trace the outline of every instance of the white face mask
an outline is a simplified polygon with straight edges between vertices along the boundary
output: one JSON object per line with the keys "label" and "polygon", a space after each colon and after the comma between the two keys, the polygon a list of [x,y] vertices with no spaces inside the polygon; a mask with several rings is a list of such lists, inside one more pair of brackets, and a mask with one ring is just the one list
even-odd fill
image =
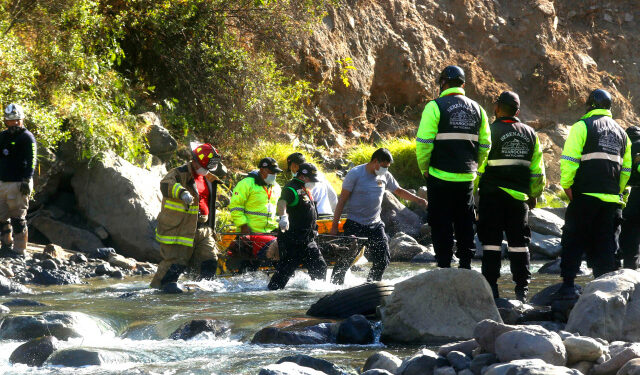
{"label": "white face mask", "polygon": [[376,175],[379,176],[385,175],[388,171],[388,168],[382,167],[381,167],[375,171]]}
{"label": "white face mask", "polygon": [[305,184],[305,188],[308,189],[313,189],[316,185],[316,183],[314,182],[306,182]]}
{"label": "white face mask", "polygon": [[265,177],[265,182],[270,185],[273,184],[276,180],[276,175],[274,174],[268,174],[266,178]]}
{"label": "white face mask", "polygon": [[198,175],[203,176],[207,175],[210,172],[204,168],[200,167],[195,171]]}

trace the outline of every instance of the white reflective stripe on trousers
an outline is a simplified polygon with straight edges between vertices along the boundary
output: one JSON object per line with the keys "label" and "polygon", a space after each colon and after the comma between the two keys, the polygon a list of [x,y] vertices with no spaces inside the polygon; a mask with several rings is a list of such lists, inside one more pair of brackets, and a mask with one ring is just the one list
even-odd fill
{"label": "white reflective stripe on trousers", "polygon": [[493,160],[488,160],[488,162],[487,162],[489,166],[525,166],[529,167],[531,164],[531,162],[526,160],[514,159],[495,159]]}
{"label": "white reflective stripe on trousers", "polygon": [[483,248],[483,250],[488,251],[501,251],[502,247],[501,246],[489,245],[484,245]]}
{"label": "white reflective stripe on trousers", "polygon": [[593,152],[595,153],[590,153],[582,155],[581,160],[581,161],[594,160],[607,160],[611,161],[616,162],[622,165],[623,163],[623,158],[618,155],[614,155],[603,152]]}
{"label": "white reflective stripe on trousers", "polygon": [[528,247],[508,247],[508,251],[511,252],[520,252],[518,253],[528,252]]}
{"label": "white reflective stripe on trousers", "polygon": [[478,142],[479,138],[479,136],[475,134],[461,133],[438,133],[435,139],[438,140],[466,140]]}

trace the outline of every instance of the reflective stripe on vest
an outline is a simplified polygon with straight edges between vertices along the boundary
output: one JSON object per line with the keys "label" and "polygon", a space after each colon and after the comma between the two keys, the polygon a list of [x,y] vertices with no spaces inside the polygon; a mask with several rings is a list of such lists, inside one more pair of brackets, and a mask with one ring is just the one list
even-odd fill
{"label": "reflective stripe on vest", "polygon": [[502,247],[501,246],[491,245],[484,245],[483,248],[483,250],[488,251],[501,251]]}
{"label": "reflective stripe on vest", "polygon": [[236,207],[232,208],[228,211],[238,211],[242,212],[246,214],[260,216],[266,217],[268,218],[272,216],[271,214],[267,213],[258,212],[245,210],[244,208],[240,207]]}
{"label": "reflective stripe on vest", "polygon": [[480,137],[476,134],[460,133],[438,133],[435,139],[438,140],[467,140],[471,141],[478,142],[479,138]]}
{"label": "reflective stripe on vest", "polygon": [[607,160],[615,162],[622,165],[623,163],[623,158],[618,155],[614,155],[603,152],[593,152],[595,153],[590,153],[582,155],[581,160],[581,161],[594,160]]}
{"label": "reflective stripe on vest", "polygon": [[495,160],[490,160],[486,163],[490,166],[524,166],[529,167],[531,164],[531,162],[526,160],[514,159],[493,159]]}
{"label": "reflective stripe on vest", "polygon": [[525,253],[528,252],[528,247],[508,247],[508,251],[511,252]]}
{"label": "reflective stripe on vest", "polygon": [[189,209],[185,209],[183,202],[181,202],[171,201],[167,199],[163,207],[167,209],[184,213],[189,214],[198,214],[199,212],[199,205],[192,205],[187,208]]}
{"label": "reflective stripe on vest", "polygon": [[178,183],[175,183],[172,188],[172,196],[175,198],[179,198],[178,194],[180,190],[182,187],[182,185]]}
{"label": "reflective stripe on vest", "polygon": [[157,233],[157,228],[156,231],[156,240],[161,243],[166,244],[172,244],[179,245],[188,246],[192,247],[194,243],[194,239],[185,237],[177,236],[164,236]]}

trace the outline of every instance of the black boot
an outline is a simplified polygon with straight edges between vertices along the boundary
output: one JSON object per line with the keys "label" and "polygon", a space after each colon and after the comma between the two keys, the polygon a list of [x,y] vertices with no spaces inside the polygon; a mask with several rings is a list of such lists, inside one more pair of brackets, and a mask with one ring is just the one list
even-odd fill
{"label": "black boot", "polygon": [[471,258],[464,257],[466,258],[460,258],[458,268],[461,269],[471,269]]}
{"label": "black boot", "polygon": [[13,258],[15,259],[23,257],[21,255],[13,251],[13,247],[12,244],[5,244],[3,243],[0,248],[0,258]]}
{"label": "black boot", "polygon": [[516,286],[515,289],[515,296],[517,300],[523,303],[526,303],[527,301],[528,290],[528,286],[520,287],[522,286]]}
{"label": "black boot", "polygon": [[200,279],[212,280],[216,278],[217,264],[217,259],[211,259],[213,260],[208,260],[204,261],[201,263],[200,274]]}
{"label": "black boot", "polygon": [[500,298],[499,296],[499,292],[498,285],[496,284],[490,284],[494,300],[495,299]]}
{"label": "black boot", "polygon": [[177,264],[172,264],[167,271],[164,276],[161,280],[161,288],[162,288],[167,284],[172,283],[176,283],[178,280],[180,276],[184,271],[186,268],[185,266]]}

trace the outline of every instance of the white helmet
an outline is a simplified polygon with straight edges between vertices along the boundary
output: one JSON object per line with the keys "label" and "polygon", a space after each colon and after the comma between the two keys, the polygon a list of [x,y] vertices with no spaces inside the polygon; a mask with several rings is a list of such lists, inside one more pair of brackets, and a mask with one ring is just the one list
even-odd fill
{"label": "white helmet", "polygon": [[24,119],[24,111],[22,107],[18,104],[11,103],[5,108],[4,119],[5,120],[20,120]]}

